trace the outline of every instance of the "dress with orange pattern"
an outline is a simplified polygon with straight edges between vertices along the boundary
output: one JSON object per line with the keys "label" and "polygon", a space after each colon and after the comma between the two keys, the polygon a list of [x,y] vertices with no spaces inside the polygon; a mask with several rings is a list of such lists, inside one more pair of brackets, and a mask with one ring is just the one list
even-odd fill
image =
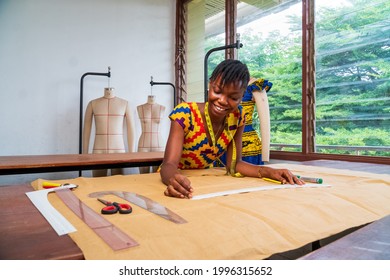
{"label": "dress with orange pattern", "polygon": [[169,116],[170,119],[180,124],[184,131],[185,137],[184,139],[182,155],[178,167],[180,169],[199,169],[210,168],[219,157],[225,153],[229,144],[237,131],[237,128],[245,124],[245,119],[242,108],[240,105],[235,112],[229,114],[223,131],[217,141],[216,146],[211,145],[207,137],[206,130],[207,125],[203,121],[197,102],[183,102],[175,107]]}

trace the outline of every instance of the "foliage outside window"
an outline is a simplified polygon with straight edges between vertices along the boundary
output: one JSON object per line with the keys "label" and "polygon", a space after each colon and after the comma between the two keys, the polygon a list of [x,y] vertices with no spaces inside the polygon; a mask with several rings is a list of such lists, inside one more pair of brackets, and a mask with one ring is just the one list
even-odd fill
{"label": "foliage outside window", "polygon": [[[317,7],[316,14],[316,108],[316,135],[317,152],[369,155],[378,156],[390,156],[390,2],[386,0],[365,1],[361,0],[351,0],[349,1],[341,1],[343,5]],[[344,145],[345,149],[339,148]]]}

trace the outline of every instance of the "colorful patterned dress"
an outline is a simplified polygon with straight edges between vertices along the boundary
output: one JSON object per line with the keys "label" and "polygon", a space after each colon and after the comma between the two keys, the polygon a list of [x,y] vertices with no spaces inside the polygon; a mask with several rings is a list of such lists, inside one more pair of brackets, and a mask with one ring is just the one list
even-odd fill
{"label": "colorful patterned dress", "polygon": [[242,138],[242,160],[256,165],[263,165],[264,163],[262,160],[262,145],[261,140],[257,133],[252,126],[253,122],[253,114],[256,104],[253,98],[252,92],[255,90],[261,90],[265,89],[267,93],[272,87],[272,83],[267,80],[262,79],[258,79],[248,86],[241,103],[245,114],[246,121],[244,130]]}
{"label": "colorful patterned dress", "polygon": [[235,112],[228,114],[224,129],[217,141],[216,146],[212,146],[207,137],[206,130],[207,125],[204,123],[197,103],[195,102],[188,103],[184,102],[176,106],[170,114],[169,117],[172,121],[175,121],[180,124],[184,131],[185,136],[182,155],[178,168],[181,169],[199,169],[210,168],[219,157],[224,154],[232,138],[236,132],[238,127],[243,126],[245,121],[241,105]]}
{"label": "colorful patterned dress", "polygon": [[246,121],[242,138],[242,160],[256,165],[263,165],[264,163],[262,160],[262,148],[261,141],[257,133],[253,127],[253,114],[256,103],[252,98],[253,97],[252,92],[247,90],[245,93],[241,103],[245,115]]}

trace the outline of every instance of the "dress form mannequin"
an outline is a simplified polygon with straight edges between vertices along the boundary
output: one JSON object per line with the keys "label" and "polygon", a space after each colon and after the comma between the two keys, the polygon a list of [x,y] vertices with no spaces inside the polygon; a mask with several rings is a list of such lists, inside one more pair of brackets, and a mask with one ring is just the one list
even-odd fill
{"label": "dress form mannequin", "polygon": [[[124,129],[126,119],[127,137],[128,152],[133,152],[134,146],[134,141],[133,137],[134,133],[134,127],[131,113],[128,105],[128,101],[115,96],[114,88],[104,88],[104,96],[96,99],[89,102],[85,114],[85,118],[83,134],[83,153],[85,154],[89,152],[89,146],[93,119],[95,123],[95,138],[92,153],[126,153]],[[108,170],[93,170],[93,176],[95,177],[108,176]],[[122,174],[124,170],[120,169],[111,169],[111,175]]]}
{"label": "dress form mannequin", "polygon": [[[246,142],[260,143],[259,147],[259,151],[248,146],[246,151],[246,147],[243,147],[243,157],[246,152],[248,155],[248,160],[250,163],[253,159],[250,158],[250,154],[257,154],[261,161],[268,162],[270,153],[270,116],[268,100],[267,93],[272,87],[272,83],[267,80],[254,78],[251,78],[248,84],[247,92],[246,90],[244,97],[247,95],[251,98],[253,102],[250,106],[252,107],[249,111],[253,115],[253,107],[255,105],[257,109],[260,124],[261,140],[256,136]],[[257,89],[253,88],[254,83],[258,87]],[[243,137],[244,140],[244,134]]]}
{"label": "dress form mannequin", "polygon": [[[164,145],[162,137],[160,133],[160,122],[163,116],[165,111],[165,107],[156,103],[154,95],[149,95],[146,103],[138,106],[137,110],[141,123],[142,132],[138,142],[138,152],[147,152],[164,151]],[[139,167],[140,173],[150,173],[150,167]],[[153,172],[155,172],[158,167],[153,167]]]}
{"label": "dress form mannequin", "polygon": [[262,160],[269,163],[270,151],[270,116],[268,98],[266,89],[259,90],[253,91],[253,97],[255,101],[258,114],[260,122],[261,135],[262,151]]}

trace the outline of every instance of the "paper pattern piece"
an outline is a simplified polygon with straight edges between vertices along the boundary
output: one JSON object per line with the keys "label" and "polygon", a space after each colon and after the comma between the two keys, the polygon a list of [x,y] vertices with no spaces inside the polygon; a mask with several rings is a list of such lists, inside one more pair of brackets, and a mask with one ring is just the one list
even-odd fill
{"label": "paper pattern piece", "polygon": [[26,194],[31,201],[34,205],[41,213],[57,233],[59,236],[70,233],[76,231],[76,228],[63,216],[54,208],[48,200],[47,195],[50,192],[61,189],[68,189],[73,188],[78,186],[72,184],[67,184],[69,185],[64,185],[60,187],[50,189],[46,189],[35,191],[27,192]]}
{"label": "paper pattern piece", "polygon": [[324,184],[311,184],[299,185],[284,184],[280,185],[272,185],[256,187],[247,188],[243,188],[212,193],[193,196],[191,200],[197,200],[210,198],[235,194],[245,193],[257,191],[261,191],[279,189],[288,189],[305,188],[309,188],[316,187],[314,188],[323,187],[330,187],[330,185]]}

